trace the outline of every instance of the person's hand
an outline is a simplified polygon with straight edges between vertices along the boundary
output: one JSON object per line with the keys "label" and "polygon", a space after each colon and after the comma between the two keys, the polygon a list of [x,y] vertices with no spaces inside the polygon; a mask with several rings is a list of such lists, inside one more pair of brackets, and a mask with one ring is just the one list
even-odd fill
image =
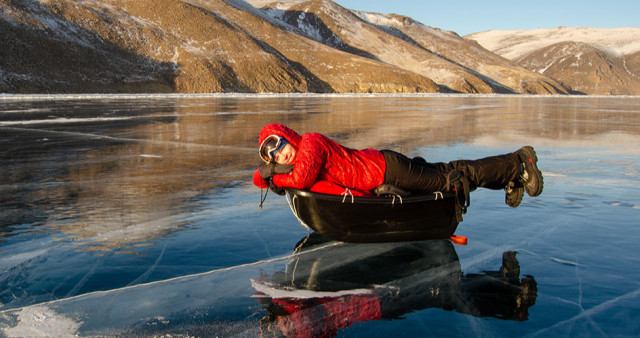
{"label": "person's hand", "polygon": [[280,187],[276,186],[271,179],[268,180],[269,188],[270,190],[279,195],[285,195],[285,189]]}
{"label": "person's hand", "polygon": [[259,167],[259,171],[260,177],[264,180],[265,180],[269,181],[270,179],[274,174],[274,166],[270,165],[271,164],[261,163]]}
{"label": "person's hand", "polygon": [[259,167],[259,172],[261,178],[268,181],[276,174],[286,174],[292,171],[294,166],[290,164],[262,163]]}
{"label": "person's hand", "polygon": [[292,164],[273,164],[275,167],[274,171],[276,175],[277,174],[286,174],[291,173],[294,167],[294,165]]}

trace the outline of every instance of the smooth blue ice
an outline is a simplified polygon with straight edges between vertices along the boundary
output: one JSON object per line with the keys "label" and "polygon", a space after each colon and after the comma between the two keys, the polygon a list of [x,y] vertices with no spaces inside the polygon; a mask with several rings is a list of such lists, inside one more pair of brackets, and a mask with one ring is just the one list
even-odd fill
{"label": "smooth blue ice", "polygon": [[[632,97],[483,96],[453,95],[323,95],[94,96],[0,96],[0,336],[132,335],[267,336],[276,333],[379,337],[386,336],[640,336],[640,259],[636,250],[640,237],[640,99]],[[281,122],[301,132],[321,132],[352,148],[389,148],[432,161],[476,158],[513,151],[528,143],[537,150],[546,185],[539,198],[526,197],[516,210],[504,205],[504,191],[479,190],[472,193],[471,207],[456,233],[470,238],[467,247],[438,242],[363,244],[315,241],[298,223],[282,197],[270,193],[262,210],[258,209],[260,190],[251,185],[251,176],[259,161],[256,148],[258,130],[268,122]],[[487,307],[487,285],[500,285],[504,302]],[[505,272],[516,257],[519,272],[505,284]]]}

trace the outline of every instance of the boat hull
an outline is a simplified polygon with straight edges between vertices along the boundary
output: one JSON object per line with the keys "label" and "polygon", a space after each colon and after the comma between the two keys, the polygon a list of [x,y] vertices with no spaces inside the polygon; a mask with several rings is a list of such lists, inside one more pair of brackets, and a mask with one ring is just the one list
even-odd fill
{"label": "boat hull", "polygon": [[401,197],[358,197],[323,194],[294,189],[287,189],[287,197],[291,208],[301,224],[330,239],[346,242],[386,242],[409,241],[450,238],[454,233],[459,223],[460,211],[454,194],[436,194]]}

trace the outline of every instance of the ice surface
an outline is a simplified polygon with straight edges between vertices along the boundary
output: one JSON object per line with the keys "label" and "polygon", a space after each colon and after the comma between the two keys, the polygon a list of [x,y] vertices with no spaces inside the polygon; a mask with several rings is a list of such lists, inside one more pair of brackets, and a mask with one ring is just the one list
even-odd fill
{"label": "ice surface", "polygon": [[[307,326],[332,328],[341,336],[419,335],[427,331],[436,336],[463,334],[502,336],[638,336],[640,261],[635,254],[640,235],[637,229],[640,206],[640,99],[631,97],[544,97],[484,95],[230,95],[136,95],[0,96],[0,266],[0,336],[133,335],[255,336],[288,327],[299,330]],[[479,190],[473,193],[471,207],[456,233],[469,237],[469,245],[445,247],[429,242],[372,244],[315,243],[310,250],[306,230],[298,224],[283,198],[270,193],[263,210],[258,209],[260,192],[249,181],[259,160],[255,150],[258,129],[268,122],[282,122],[302,132],[318,131],[354,148],[390,148],[431,161],[476,158],[512,151],[527,143],[535,146],[546,181],[542,197],[525,199],[518,209],[506,207],[502,191]],[[489,285],[518,292],[503,296],[504,309],[476,307],[485,297],[478,287]]]}

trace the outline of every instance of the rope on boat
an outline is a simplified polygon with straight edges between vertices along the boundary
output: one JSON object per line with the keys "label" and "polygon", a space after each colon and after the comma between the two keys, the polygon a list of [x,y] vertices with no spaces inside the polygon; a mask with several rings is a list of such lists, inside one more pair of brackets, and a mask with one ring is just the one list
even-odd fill
{"label": "rope on boat", "polygon": [[392,195],[393,199],[392,200],[392,205],[395,205],[395,203],[396,198],[397,196],[400,201],[400,204],[403,204],[402,196],[400,195]]}
{"label": "rope on boat", "polygon": [[440,199],[444,199],[443,193],[439,191],[435,191],[437,192],[434,192],[435,196],[435,200],[438,200],[440,197]]}
{"label": "rope on boat", "polygon": [[342,203],[344,203],[346,199],[347,195],[347,194],[351,196],[351,201],[352,205],[355,201],[354,200],[354,196],[350,189],[349,188],[345,188],[345,191],[340,194],[344,196],[343,197]]}
{"label": "rope on boat", "polygon": [[295,200],[297,197],[296,195],[289,193],[291,192],[286,192],[286,199],[290,208],[300,224],[310,233],[312,232],[312,229],[299,217],[298,212],[295,206]]}

